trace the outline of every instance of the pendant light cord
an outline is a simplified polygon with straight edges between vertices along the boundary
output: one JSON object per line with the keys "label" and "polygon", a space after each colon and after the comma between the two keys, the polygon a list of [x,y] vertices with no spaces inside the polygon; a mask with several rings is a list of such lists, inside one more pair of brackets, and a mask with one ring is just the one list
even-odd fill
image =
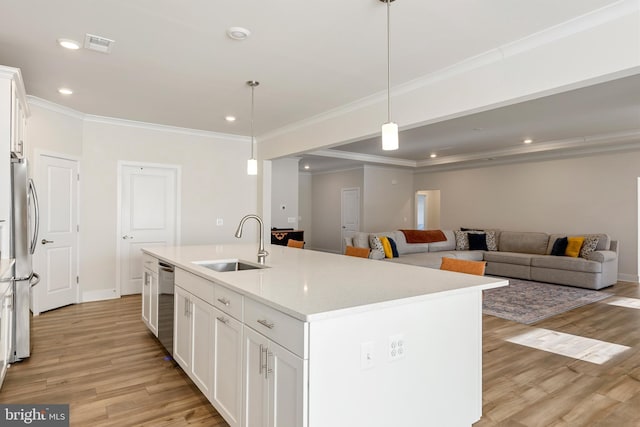
{"label": "pendant light cord", "polygon": [[391,97],[390,90],[391,84],[390,86],[391,76],[391,60],[390,55],[391,47],[390,36],[391,38],[390,31],[390,4],[391,0],[386,0],[387,8],[387,77],[387,81],[388,103],[387,101],[388,107],[388,123],[392,122],[391,121]]}
{"label": "pendant light cord", "polygon": [[255,85],[251,85],[251,159],[255,158],[254,157],[254,93]]}

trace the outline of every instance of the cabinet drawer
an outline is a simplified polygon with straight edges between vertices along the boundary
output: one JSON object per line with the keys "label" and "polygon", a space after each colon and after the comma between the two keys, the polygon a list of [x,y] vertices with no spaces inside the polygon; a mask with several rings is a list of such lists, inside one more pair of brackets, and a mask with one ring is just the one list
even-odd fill
{"label": "cabinet drawer", "polygon": [[242,295],[223,286],[216,284],[215,289],[215,295],[214,306],[233,317],[239,320],[242,320],[243,304],[243,297]]}
{"label": "cabinet drawer", "polygon": [[214,283],[181,269],[177,268],[175,270],[175,284],[181,287],[187,291],[211,305],[214,305]]}
{"label": "cabinet drawer", "polygon": [[159,272],[158,263],[158,259],[152,256],[145,253],[143,253],[143,268],[147,268],[153,272],[157,273]]}
{"label": "cabinet drawer", "polygon": [[245,298],[244,303],[244,323],[248,326],[284,347],[295,354],[305,359],[307,358],[306,349],[306,344],[308,337],[308,328],[306,323],[285,314],[261,303],[255,301],[249,298]]}

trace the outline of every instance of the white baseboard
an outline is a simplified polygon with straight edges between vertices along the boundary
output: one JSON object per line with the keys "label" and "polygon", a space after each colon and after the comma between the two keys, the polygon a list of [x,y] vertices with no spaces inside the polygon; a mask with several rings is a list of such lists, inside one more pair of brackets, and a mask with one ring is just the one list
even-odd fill
{"label": "white baseboard", "polygon": [[86,302],[99,301],[113,299],[118,298],[117,294],[115,289],[101,289],[103,290],[90,291],[86,291],[82,292],[82,302]]}
{"label": "white baseboard", "polygon": [[636,283],[640,281],[639,279],[640,279],[638,275],[622,274],[618,274],[618,280],[621,281],[632,282],[636,282]]}

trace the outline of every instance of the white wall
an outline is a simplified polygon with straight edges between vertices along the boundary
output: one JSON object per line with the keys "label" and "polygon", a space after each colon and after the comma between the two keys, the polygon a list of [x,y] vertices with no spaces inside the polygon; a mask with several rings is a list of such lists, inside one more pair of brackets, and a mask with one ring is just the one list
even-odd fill
{"label": "white wall", "polygon": [[312,202],[313,218],[311,239],[304,238],[307,242],[306,248],[340,253],[342,249],[341,232],[341,189],[346,188],[361,188],[361,208],[360,223],[363,223],[362,195],[364,184],[364,172],[362,168],[354,169],[324,174],[314,174],[312,178]]}
{"label": "white wall", "polygon": [[414,207],[413,172],[409,170],[364,165],[364,189],[362,193],[364,210],[362,214],[363,219],[361,230],[372,232],[414,228]]}
{"label": "white wall", "polygon": [[[160,126],[134,126],[130,123],[115,121],[97,121],[88,116],[43,103],[42,108],[37,101],[31,105],[32,115],[28,121],[29,131],[27,135],[30,153],[37,149],[72,155],[80,158],[81,171],[80,218],[80,283],[83,299],[93,299],[93,295],[114,295],[116,285],[117,203],[117,164],[119,160],[177,165],[181,165],[181,244],[209,244],[235,241],[234,233],[241,216],[256,211],[257,190],[256,177],[246,176],[247,142],[235,137],[226,138],[211,133],[182,131]],[[257,227],[248,223],[243,241],[257,241]],[[216,218],[223,218],[224,226],[216,226]]]}
{"label": "white wall", "polygon": [[441,190],[441,227],[447,229],[462,227],[498,228],[504,230],[578,234],[583,233],[606,233],[619,242],[619,273],[623,280],[638,281],[638,216],[637,187],[640,174],[640,151],[586,157],[527,163],[445,172],[415,174],[414,190]]}
{"label": "white wall", "polygon": [[313,236],[312,225],[313,221],[312,188],[312,175],[309,173],[300,173],[298,181],[299,185],[298,191],[299,196],[298,200],[299,212],[299,217],[298,228],[304,231],[305,241],[313,241]]}
{"label": "white wall", "polygon": [[[299,159],[295,158],[284,158],[271,161],[271,227],[282,228],[291,228],[298,229],[298,212],[299,208],[298,193],[298,178],[299,174],[298,165]],[[293,218],[293,222],[289,222],[289,218]]]}

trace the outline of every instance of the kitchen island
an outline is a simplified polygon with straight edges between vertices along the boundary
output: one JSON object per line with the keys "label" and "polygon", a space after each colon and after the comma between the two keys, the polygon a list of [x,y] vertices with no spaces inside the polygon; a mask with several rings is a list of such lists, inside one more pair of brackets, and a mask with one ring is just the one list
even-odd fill
{"label": "kitchen island", "polygon": [[[174,358],[231,426],[337,427],[342,426],[468,426],[481,418],[482,344],[481,318],[482,290],[507,285],[504,280],[271,245],[264,266],[257,264],[257,245],[225,245],[144,248],[146,262],[162,261],[175,266]],[[234,262],[238,260],[257,268],[239,271],[216,271],[212,261]]]}

